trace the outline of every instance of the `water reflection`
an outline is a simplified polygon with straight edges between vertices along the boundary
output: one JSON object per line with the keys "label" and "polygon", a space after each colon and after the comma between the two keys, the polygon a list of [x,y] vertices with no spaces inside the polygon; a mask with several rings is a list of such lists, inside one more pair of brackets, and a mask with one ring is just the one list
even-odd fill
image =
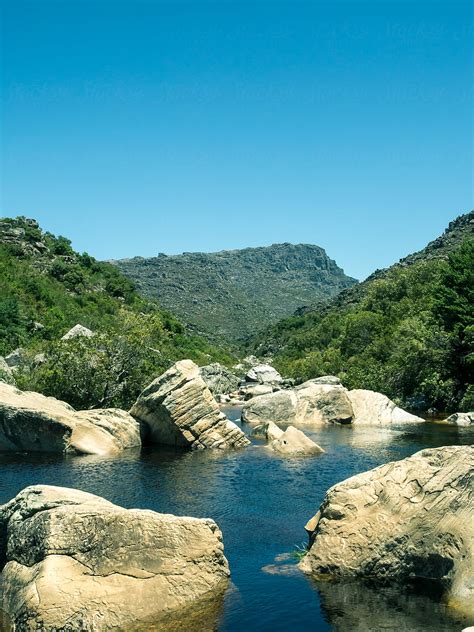
{"label": "water reflection", "polygon": [[[459,632],[462,628],[435,599],[357,585],[347,588],[331,584],[316,587],[278,554],[295,550],[308,540],[303,526],[317,510],[328,488],[344,479],[381,464],[408,456],[423,448],[474,442],[474,429],[431,423],[406,426],[353,428],[334,426],[303,429],[327,452],[315,458],[286,459],[276,456],[257,443],[243,450],[190,452],[155,446],[142,450],[130,450],[117,457],[10,454],[0,454],[0,504],[10,499],[26,486],[39,483],[72,487],[96,494],[124,507],[147,508],[158,512],[213,518],[222,530],[226,555],[230,564],[234,586],[227,590],[224,600],[217,600],[166,622],[170,630],[218,630],[222,632],[259,632],[265,630],[276,632],[312,630],[385,630],[437,630]],[[162,622],[154,622],[145,629],[167,630]],[[240,411],[233,410],[234,419]]]}
{"label": "water reflection", "polygon": [[163,618],[143,624],[134,626],[129,626],[121,632],[211,632],[218,630],[219,622],[222,616],[224,600],[225,590],[227,586],[227,581],[220,592],[206,599],[193,603],[191,607],[180,611],[176,613],[172,613]]}
{"label": "water reflection", "polygon": [[361,581],[355,582],[312,582],[319,593],[322,612],[334,632],[361,632],[387,630],[414,632],[425,632],[430,629],[439,632],[450,632],[454,630],[460,630],[469,623],[443,604],[431,585],[427,588],[402,586],[380,586]]}

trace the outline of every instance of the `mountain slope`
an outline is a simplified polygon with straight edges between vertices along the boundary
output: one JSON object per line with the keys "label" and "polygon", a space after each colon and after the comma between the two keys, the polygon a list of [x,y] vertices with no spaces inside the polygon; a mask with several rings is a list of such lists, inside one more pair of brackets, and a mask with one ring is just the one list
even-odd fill
{"label": "mountain slope", "polygon": [[[114,266],[99,262],[87,254],[79,254],[72,249],[69,240],[43,232],[36,221],[21,217],[16,219],[4,218],[0,220],[0,355],[6,355],[18,347],[25,348],[22,365],[15,375],[20,386],[59,397],[80,408],[101,405],[129,406],[144,385],[178,359],[189,357],[202,365],[215,360],[228,364],[234,360],[227,352],[188,332],[175,318],[152,301],[140,297],[129,280]],[[93,338],[78,338],[65,342],[60,338],[77,323],[89,328],[96,334]]]}
{"label": "mountain slope", "polygon": [[250,348],[261,355],[273,355],[275,366],[286,375],[302,380],[328,373],[339,375],[350,388],[368,388],[381,391],[407,405],[426,409],[432,406],[442,409],[471,408],[474,404],[473,370],[474,346],[474,211],[452,221],[444,234],[418,253],[412,254],[386,270],[377,271],[366,280],[344,291],[324,305],[303,312],[282,321],[256,337]]}
{"label": "mountain slope", "polygon": [[299,306],[331,297],[356,282],[348,276],[328,257],[323,249],[313,245],[276,244],[269,247],[251,248],[213,253],[185,253],[174,256],[159,255],[153,258],[143,258],[139,257],[111,262],[136,284],[137,289],[145,296],[157,299],[161,304],[198,330],[210,335],[233,341],[239,341],[260,330],[265,326],[293,313]]}

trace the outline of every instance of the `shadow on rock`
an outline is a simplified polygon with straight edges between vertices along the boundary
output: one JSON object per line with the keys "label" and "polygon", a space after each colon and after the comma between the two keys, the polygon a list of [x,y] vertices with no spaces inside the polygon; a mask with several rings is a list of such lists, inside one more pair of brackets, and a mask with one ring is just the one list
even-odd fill
{"label": "shadow on rock", "polygon": [[222,616],[224,605],[224,598],[225,592],[229,585],[227,581],[222,581],[222,588],[218,593],[214,593],[212,597],[202,600],[179,612],[170,614],[165,617],[148,623],[135,626],[127,626],[126,632],[180,632],[184,631],[189,632],[215,632],[218,628],[219,622]]}

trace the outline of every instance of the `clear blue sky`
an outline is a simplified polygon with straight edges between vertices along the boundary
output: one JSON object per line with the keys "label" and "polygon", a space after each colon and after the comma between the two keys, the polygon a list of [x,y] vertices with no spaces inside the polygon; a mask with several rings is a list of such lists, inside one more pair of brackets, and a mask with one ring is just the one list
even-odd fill
{"label": "clear blue sky", "polygon": [[402,0],[282,2],[80,1],[5,1],[2,18],[3,105],[2,166],[2,214],[35,216],[47,230],[70,237],[75,247],[101,258],[226,249],[288,241],[320,244],[348,273],[360,278],[419,248],[442,231],[453,217],[472,208],[472,3],[466,0]]}

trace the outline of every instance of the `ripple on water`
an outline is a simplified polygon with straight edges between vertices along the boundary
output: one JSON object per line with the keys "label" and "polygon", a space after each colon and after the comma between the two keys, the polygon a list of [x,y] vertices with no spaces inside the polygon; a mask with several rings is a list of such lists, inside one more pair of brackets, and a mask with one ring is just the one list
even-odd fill
{"label": "ripple on water", "polygon": [[196,608],[196,617],[170,621],[168,629],[236,631],[337,630],[365,631],[376,630],[436,630],[458,632],[463,627],[440,603],[437,594],[368,586],[360,582],[342,585],[314,583],[297,571],[293,561],[279,557],[300,547],[307,541],[303,525],[316,512],[328,487],[348,477],[386,462],[406,457],[423,448],[474,442],[474,429],[427,423],[393,428],[352,428],[331,426],[304,430],[327,451],[313,458],[281,459],[257,444],[240,451],[210,451],[188,452],[159,447],[127,452],[119,457],[107,458],[94,456],[74,457],[17,454],[0,456],[0,503],[6,502],[26,486],[39,483],[72,487],[97,494],[125,507],[148,508],[159,512],[214,518],[223,531],[226,553],[232,570],[232,582],[223,599]]}

